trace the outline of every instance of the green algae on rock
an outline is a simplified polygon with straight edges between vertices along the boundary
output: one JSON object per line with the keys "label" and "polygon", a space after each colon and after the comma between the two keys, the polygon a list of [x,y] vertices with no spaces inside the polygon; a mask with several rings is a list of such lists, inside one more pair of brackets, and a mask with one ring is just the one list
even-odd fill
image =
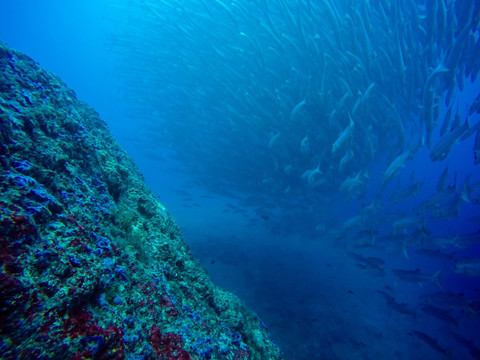
{"label": "green algae on rock", "polygon": [[76,99],[75,94],[59,78],[40,67],[28,57],[0,43],[0,259],[0,348],[3,358],[76,359],[282,359],[280,351],[271,341],[263,324],[237,297],[214,286],[201,266],[190,254],[174,221],[146,187],[141,174],[133,162],[117,144],[104,123],[93,109]]}

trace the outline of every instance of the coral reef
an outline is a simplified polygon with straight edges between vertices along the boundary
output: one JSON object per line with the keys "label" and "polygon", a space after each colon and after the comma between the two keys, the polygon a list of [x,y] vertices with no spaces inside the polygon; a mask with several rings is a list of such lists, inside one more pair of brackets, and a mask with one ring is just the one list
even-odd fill
{"label": "coral reef", "polygon": [[263,323],[235,296],[214,286],[201,266],[190,254],[173,219],[145,186],[141,174],[133,162],[117,144],[105,124],[93,109],[76,99],[75,94],[59,78],[43,69],[28,57],[0,43],[0,324],[0,352],[4,359],[125,359],[282,359],[281,353],[269,338]]}

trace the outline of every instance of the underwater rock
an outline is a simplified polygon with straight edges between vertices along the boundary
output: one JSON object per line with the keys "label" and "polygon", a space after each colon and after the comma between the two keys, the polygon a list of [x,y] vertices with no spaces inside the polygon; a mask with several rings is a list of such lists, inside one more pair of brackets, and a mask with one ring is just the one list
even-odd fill
{"label": "underwater rock", "polygon": [[77,99],[74,93],[59,78],[40,67],[28,57],[0,43],[0,260],[0,351],[2,358],[73,359],[282,359],[281,353],[269,338],[263,323],[235,296],[213,285],[205,271],[190,254],[173,219],[145,186],[142,176],[133,162],[117,144],[105,124],[94,110]]}

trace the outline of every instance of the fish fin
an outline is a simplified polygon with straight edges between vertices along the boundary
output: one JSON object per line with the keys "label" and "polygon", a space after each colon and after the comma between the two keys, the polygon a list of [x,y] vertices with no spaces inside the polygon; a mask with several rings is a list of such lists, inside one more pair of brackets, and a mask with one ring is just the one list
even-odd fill
{"label": "fish fin", "polygon": [[468,304],[465,309],[466,312],[471,314],[472,315],[477,316],[479,315],[477,311],[472,307],[472,304]]}
{"label": "fish fin", "polygon": [[463,187],[460,193],[460,198],[466,203],[471,203],[470,196],[471,191],[470,190],[470,186],[471,172],[467,177],[464,182]]}
{"label": "fish fin", "polygon": [[406,241],[404,241],[402,245],[402,253],[405,257],[405,258],[409,259],[408,252],[408,245]]}
{"label": "fish fin", "polygon": [[445,291],[445,290],[441,282],[441,278],[440,277],[443,270],[443,268],[439,270],[432,275],[432,279],[439,288],[443,291]]}

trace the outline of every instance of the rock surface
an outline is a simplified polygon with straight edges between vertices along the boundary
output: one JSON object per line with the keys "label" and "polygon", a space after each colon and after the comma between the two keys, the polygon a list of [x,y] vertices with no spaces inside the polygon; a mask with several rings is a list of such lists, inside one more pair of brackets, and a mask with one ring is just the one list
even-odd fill
{"label": "rock surface", "polygon": [[0,259],[0,352],[4,359],[124,359],[282,359],[281,353],[271,341],[261,321],[235,296],[214,286],[201,266],[190,254],[173,219],[145,186],[142,176],[133,162],[117,144],[105,124],[93,109],[76,99],[75,94],[59,78],[40,67],[28,57],[0,43]]}

